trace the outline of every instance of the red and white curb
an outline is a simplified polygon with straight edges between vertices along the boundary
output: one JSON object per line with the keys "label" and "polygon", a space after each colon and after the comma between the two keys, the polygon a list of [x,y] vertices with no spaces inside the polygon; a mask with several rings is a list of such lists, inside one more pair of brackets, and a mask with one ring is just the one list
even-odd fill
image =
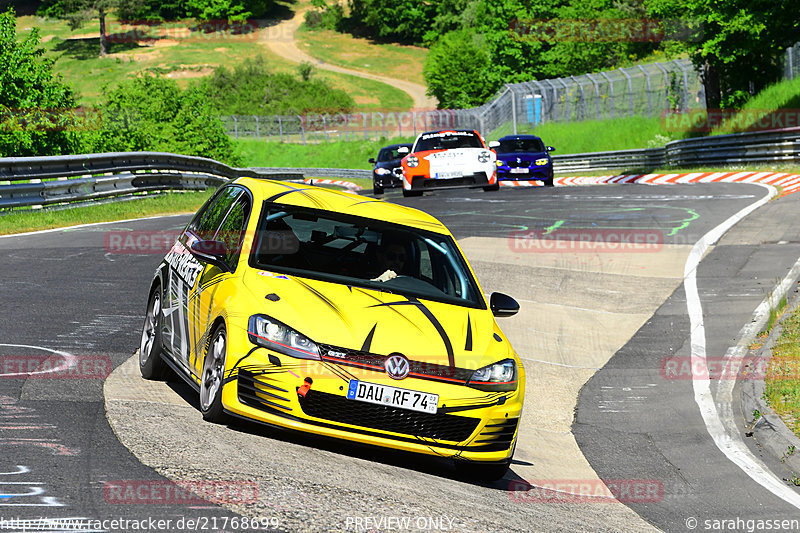
{"label": "red and white curb", "polygon": [[[785,196],[800,190],[800,174],[795,174],[768,172],[739,171],[741,172],[705,172],[662,174],[625,175],[558,177],[554,179],[554,185],[560,186],[598,185],[607,184],[629,184],[633,183],[651,185],[703,183],[718,182],[758,183],[768,184],[780,188],[780,196]],[[543,186],[540,181],[534,180],[530,181],[502,181],[501,186]]]}
{"label": "red and white curb", "polygon": [[363,188],[357,184],[348,181],[319,178],[318,179],[310,178],[303,179],[303,183],[313,185],[330,185],[342,187],[348,190],[346,191],[355,193],[362,190]]}

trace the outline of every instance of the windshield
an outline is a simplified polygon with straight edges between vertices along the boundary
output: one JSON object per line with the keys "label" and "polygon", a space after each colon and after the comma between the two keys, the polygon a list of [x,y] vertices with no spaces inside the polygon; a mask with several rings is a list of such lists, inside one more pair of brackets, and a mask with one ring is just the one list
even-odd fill
{"label": "windshield", "polygon": [[[380,150],[377,160],[379,162],[384,162],[402,159],[405,153],[398,153],[399,146],[396,147],[387,147]],[[410,149],[410,145],[406,146]]]}
{"label": "windshield", "polygon": [[545,148],[541,139],[512,139],[510,140],[500,140],[500,146],[495,149],[498,154],[503,153],[544,152]]}
{"label": "windshield", "polygon": [[482,148],[484,147],[480,139],[474,132],[468,131],[447,131],[424,134],[418,140],[414,148],[414,152],[445,149],[468,148]]}
{"label": "windshield", "polygon": [[255,268],[338,283],[364,287],[410,296],[485,309],[485,303],[467,266],[451,237],[375,220],[329,212],[268,203],[263,210],[249,264]]}

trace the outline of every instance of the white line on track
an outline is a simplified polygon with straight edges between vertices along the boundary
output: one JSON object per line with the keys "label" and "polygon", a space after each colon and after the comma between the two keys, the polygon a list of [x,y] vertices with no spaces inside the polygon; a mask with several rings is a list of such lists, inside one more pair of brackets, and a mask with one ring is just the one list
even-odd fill
{"label": "white line on track", "polygon": [[15,373],[0,373],[0,376],[4,378],[22,378],[37,375],[41,375],[66,371],[77,363],[77,357],[69,353],[60,351],[38,346],[0,343],[0,346],[16,348],[23,348],[46,351],[63,357],[63,364],[60,366],[46,370]]}
{"label": "white line on track", "polygon": [[[731,419],[725,424],[717,409],[710,387],[709,375],[707,374],[692,377],[694,397],[709,434],[716,445],[725,456],[756,482],[779,498],[800,509],[800,495],[787,486],[774,474],[747,448],[738,431],[730,432],[726,430],[726,425],[735,424]],[[699,264],[709,247],[718,241],[724,233],[745,217],[777,195],[777,190],[770,185],[757,184],[766,188],[768,192],[764,197],[744,208],[707,233],[694,245],[685,264],[684,283],[687,300],[687,309],[690,320],[691,362],[693,369],[707,368],[706,359],[706,339],[702,305],[698,292],[696,275]]]}
{"label": "white line on track", "polygon": [[54,228],[29,232],[0,235],[0,239],[7,238],[33,235],[50,233],[95,226],[102,225],[122,223],[173,217],[182,216],[191,216],[193,213],[179,213],[177,214],[161,215],[139,218],[135,218],[111,221],[91,223],[82,224],[71,226]]}

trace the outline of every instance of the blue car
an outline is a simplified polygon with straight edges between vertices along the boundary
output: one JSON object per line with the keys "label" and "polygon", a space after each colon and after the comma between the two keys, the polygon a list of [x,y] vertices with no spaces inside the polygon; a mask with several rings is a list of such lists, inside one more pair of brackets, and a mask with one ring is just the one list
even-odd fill
{"label": "blue car", "polygon": [[497,154],[497,173],[498,181],[508,180],[521,181],[539,180],[546,186],[553,186],[553,163],[549,153],[555,149],[551,146],[545,146],[539,137],[532,135],[510,135],[501,138],[497,141],[491,142],[489,146],[494,149]]}

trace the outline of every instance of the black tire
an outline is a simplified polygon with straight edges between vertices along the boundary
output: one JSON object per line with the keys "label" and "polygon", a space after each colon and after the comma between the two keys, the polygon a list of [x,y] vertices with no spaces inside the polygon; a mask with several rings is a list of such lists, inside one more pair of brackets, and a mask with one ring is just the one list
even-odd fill
{"label": "black tire", "polygon": [[500,185],[499,180],[495,185],[485,186],[483,188],[484,191],[489,192],[495,191],[499,191],[500,187]]}
{"label": "black tire", "polygon": [[373,184],[373,194],[376,195],[382,195],[384,192],[384,188],[379,186],[375,184]]}
{"label": "black tire", "polygon": [[227,347],[227,335],[225,325],[220,323],[214,330],[205,355],[200,387],[200,408],[203,418],[207,421],[214,423],[225,423],[229,417],[223,412],[222,394]]}
{"label": "black tire", "polygon": [[424,191],[416,191],[403,189],[403,196],[406,197],[417,197],[422,196],[423,192]]}
{"label": "black tire", "polygon": [[551,178],[547,180],[543,180],[543,185],[546,187],[554,187],[554,185],[553,178]]}
{"label": "black tire", "polygon": [[509,469],[511,462],[512,461],[508,460],[500,463],[483,463],[477,462],[455,461],[456,471],[462,476],[469,479],[482,482],[492,482],[503,478]]}
{"label": "black tire", "polygon": [[148,302],[139,351],[139,364],[142,377],[149,380],[164,380],[169,374],[170,369],[161,356],[162,352],[161,326],[162,322],[161,287],[158,283],[151,292]]}

